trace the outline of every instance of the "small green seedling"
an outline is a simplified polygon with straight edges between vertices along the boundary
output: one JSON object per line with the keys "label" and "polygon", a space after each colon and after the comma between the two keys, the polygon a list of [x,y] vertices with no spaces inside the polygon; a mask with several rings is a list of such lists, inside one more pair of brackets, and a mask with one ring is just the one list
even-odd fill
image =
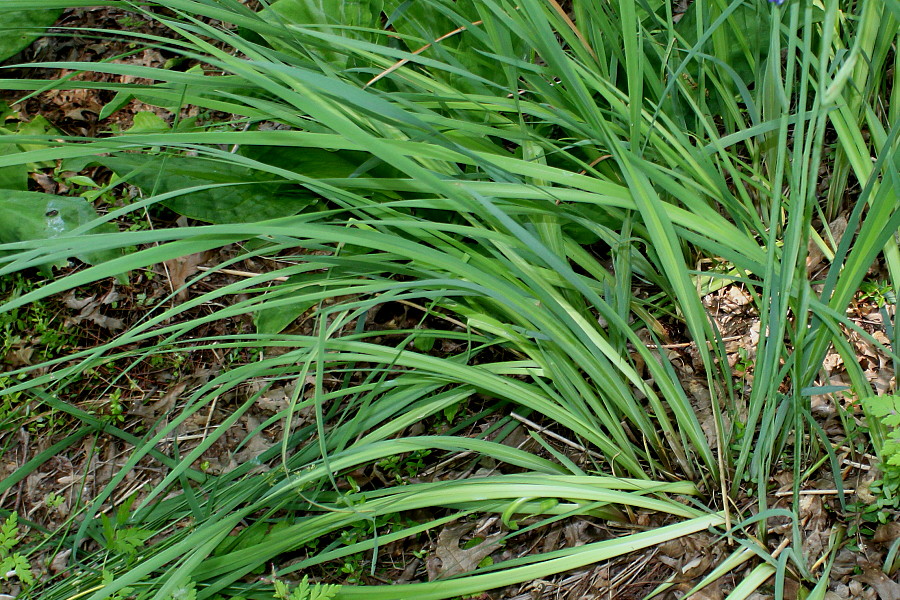
{"label": "small green seedling", "polygon": [[153,532],[149,530],[126,526],[129,517],[130,509],[137,496],[133,495],[118,508],[114,520],[106,515],[100,515],[102,523],[104,546],[112,552],[125,555],[132,559],[136,554],[138,550],[143,547],[146,540],[152,536]]}
{"label": "small green seedling", "polygon": [[279,580],[274,580],[275,591],[274,595],[277,600],[332,600],[341,586],[336,585],[317,583],[311,585],[308,580],[308,576],[304,576],[301,582],[291,590],[286,582]]}
{"label": "small green seedling", "polygon": [[65,501],[65,497],[54,492],[50,492],[45,496],[44,501],[47,507],[55,509],[60,507]]}

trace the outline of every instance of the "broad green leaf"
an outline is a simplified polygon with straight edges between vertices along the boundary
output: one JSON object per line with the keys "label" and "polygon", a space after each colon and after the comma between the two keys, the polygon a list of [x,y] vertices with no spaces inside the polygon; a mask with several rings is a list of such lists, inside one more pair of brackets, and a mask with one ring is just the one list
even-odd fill
{"label": "broad green leaf", "polygon": [[[179,214],[211,223],[230,223],[249,222],[292,215],[299,212],[315,201],[315,195],[299,185],[291,183],[271,174],[240,165],[198,157],[168,157],[131,154],[122,154],[117,156],[92,159],[115,171],[118,176],[128,179],[147,194],[159,194],[214,184],[235,184],[211,189],[190,192],[164,201],[165,205]],[[359,152],[335,152],[311,148],[247,147],[240,149],[240,155],[262,164],[297,173],[306,177],[317,179],[349,177],[367,161],[369,154]]]}
{"label": "broad green leaf", "polygon": [[273,146],[245,146],[240,149],[240,155],[265,164],[301,174],[307,177],[318,179],[341,178],[348,178],[362,165],[369,159],[370,155],[363,152],[345,151],[335,152],[314,148],[288,148]]}
{"label": "broad green leaf", "polygon": [[[0,189],[6,189],[19,190],[23,191],[27,190],[28,173],[28,169],[25,164],[0,167]],[[0,156],[17,154],[19,150],[16,145],[8,144],[0,144]],[[0,135],[8,135],[1,128]]]}
{"label": "broad green leaf", "polygon": [[170,130],[168,123],[156,114],[149,111],[141,111],[134,115],[132,126],[123,133],[135,134],[133,133],[156,133],[165,132]]}
{"label": "broad green leaf", "polygon": [[303,190],[290,195],[283,193],[284,183],[273,176],[238,165],[196,157],[153,156],[133,154],[98,158],[94,161],[106,166],[141,189],[147,194],[160,194],[215,184],[230,184],[209,189],[189,192],[164,201],[165,205],[179,214],[202,221],[214,223],[233,223],[252,222],[296,214],[312,202],[312,196]]}
{"label": "broad green leaf", "polygon": [[[753,81],[761,60],[767,55],[770,31],[770,15],[768,7],[762,3],[744,3],[735,10],[713,34],[709,43],[700,48],[701,52],[713,55],[734,69],[744,81]],[[688,45],[693,46],[698,42],[698,20],[702,19],[703,30],[707,31],[723,11],[717,3],[696,2],[691,4],[676,26],[676,30]],[[695,68],[687,70],[695,76],[695,80],[700,76]],[[731,43],[721,43],[726,40]]]}
{"label": "broad green leaf", "polygon": [[713,114],[724,112],[729,102],[734,101],[726,96],[735,95],[739,88],[762,80],[765,60],[769,50],[770,28],[770,9],[764,2],[747,2],[735,7],[724,2],[694,2],[675,26],[675,30],[688,49],[706,56],[690,58],[684,73],[693,89],[702,85],[707,74],[715,74],[720,81],[716,83],[710,81],[705,84],[707,109]]}
{"label": "broad green leaf", "polygon": [[[20,123],[17,128],[17,133],[22,135],[39,136],[53,134],[53,133],[60,134],[59,130],[42,115],[37,115],[29,121]],[[21,145],[23,150],[34,150],[47,147],[47,145],[30,143]]]}
{"label": "broad green leaf", "polygon": [[4,24],[0,28],[0,62],[5,61],[27,47],[44,33],[44,30],[55,23],[62,11],[61,9],[36,10],[17,10],[0,7],[0,20]]}
{"label": "broad green leaf", "polygon": [[[382,0],[344,0],[338,3],[331,0],[279,0],[259,13],[267,21],[303,27],[312,27],[319,31],[326,33],[370,41],[374,41],[375,37],[373,33],[351,28],[381,29]],[[317,55],[326,60],[334,67],[343,68],[348,67],[348,55],[338,51],[324,49],[316,51]],[[291,49],[285,46],[285,41],[269,38],[269,42],[282,49]]]}
{"label": "broad green leaf", "polygon": [[131,92],[121,91],[116,94],[112,100],[104,105],[98,117],[99,120],[104,120],[114,113],[128,104],[134,97]]}
{"label": "broad green leaf", "polygon": [[[404,36],[403,40],[408,50],[455,67],[462,67],[470,76],[462,77],[455,74],[449,77],[454,87],[463,90],[480,91],[484,89],[483,81],[494,81],[506,85],[504,64],[485,54],[497,50],[486,46],[486,34],[493,36],[492,42],[520,60],[533,51],[525,40],[511,34],[510,30],[498,27],[487,31],[483,22],[482,3],[475,0],[460,0],[453,4],[453,13],[437,10],[433,4],[426,2],[409,2],[402,0],[386,0],[385,11],[394,29]],[[440,71],[435,70],[431,75],[441,77]],[[526,66],[528,61],[522,61],[522,66]]]}
{"label": "broad green leaf", "polygon": [[[262,305],[260,309],[254,312],[254,323],[257,329],[257,333],[273,335],[283,332],[293,321],[306,313],[320,302],[321,298],[313,294],[321,291],[326,283],[336,284],[336,278],[355,273],[349,264],[338,264],[325,272],[318,270],[291,275],[286,282],[270,290],[266,299],[272,301]],[[351,246],[344,246],[342,256],[346,257],[362,250]],[[284,301],[292,296],[296,299],[292,302]]]}
{"label": "broad green leaf", "polygon": [[13,110],[6,102],[0,102],[0,123],[4,123],[8,120],[13,119],[18,119],[19,115],[17,111]]}
{"label": "broad green leaf", "polygon": [[[20,121],[7,124],[0,124],[0,136],[6,136],[0,140],[0,156],[50,148],[48,144],[34,143],[20,143],[15,136],[45,136],[61,133],[45,117],[38,115],[26,122]],[[0,189],[19,189],[23,191],[27,189],[27,175],[29,171],[44,168],[51,168],[55,166],[55,161],[41,161],[3,167],[0,171]],[[3,117],[17,118],[17,113],[3,111],[5,104],[0,107],[0,112],[4,112]]]}
{"label": "broad green leaf", "polygon": [[346,27],[373,27],[380,22],[380,17],[383,6],[382,0],[344,0],[336,5],[329,0],[279,0],[271,4],[270,8],[259,14],[273,20],[280,18],[284,23],[300,25],[327,25],[329,30],[336,26],[338,31]]}
{"label": "broad green leaf", "polygon": [[[0,190],[0,243],[8,243],[24,241],[56,238],[65,235],[99,217],[92,204],[81,198],[66,197],[34,192],[11,190]],[[72,254],[78,259],[90,264],[94,264],[117,257],[122,253],[114,251],[90,252],[86,251]],[[92,229],[87,233],[105,233],[118,231],[114,225],[108,223]],[[52,265],[57,266],[65,265],[65,260]]]}
{"label": "broad green leaf", "polygon": [[[307,297],[288,304],[264,308],[254,313],[254,321],[258,334],[279,334],[292,322],[301,316],[318,303],[318,299],[311,299]],[[325,276],[320,273],[302,273],[288,278],[284,286],[298,286],[304,284],[312,284],[315,280],[320,280]]]}

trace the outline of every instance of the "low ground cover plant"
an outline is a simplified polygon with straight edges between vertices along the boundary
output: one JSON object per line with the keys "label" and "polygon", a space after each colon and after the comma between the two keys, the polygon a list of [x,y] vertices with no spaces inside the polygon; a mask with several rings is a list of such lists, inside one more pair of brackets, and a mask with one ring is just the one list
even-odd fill
{"label": "low ground cover plant", "polygon": [[[897,486],[870,484],[896,477],[896,289],[900,281],[897,45],[900,2],[696,0],[685,9],[669,2],[519,0],[321,1],[158,0],[143,2],[40,0],[43,9],[127,11],[129,27],[51,30],[52,35],[126,48],[101,60],[17,60],[0,87],[17,93],[0,136],[0,276],[45,277],[43,285],[7,296],[0,309],[6,315],[69,295],[96,338],[33,362],[9,363],[0,397],[67,416],[72,427],[10,471],[0,488],[7,495],[62,456],[81,455],[85,471],[41,510],[59,515],[51,532],[34,528],[28,552],[50,563],[13,578],[22,598],[452,598],[513,589],[685,539],[702,539],[718,553],[700,574],[668,573],[630,592],[633,597],[695,593],[821,597],[839,582],[833,567],[866,505],[895,516]],[[86,89],[103,93],[95,135],[60,132],[15,112],[42,94]],[[896,577],[897,544],[887,539],[878,577]],[[828,524],[809,502],[814,487],[831,489]],[[570,544],[558,536],[572,522],[603,530]],[[13,57],[35,38],[30,33],[0,44],[0,57]],[[112,324],[116,303],[136,295],[131,316]],[[874,475],[849,491],[850,471],[861,465]],[[33,11],[35,2],[8,0],[0,12]],[[103,456],[106,473],[91,472],[89,456]],[[103,127],[125,111],[132,121]],[[8,453],[16,427],[3,432]]]}

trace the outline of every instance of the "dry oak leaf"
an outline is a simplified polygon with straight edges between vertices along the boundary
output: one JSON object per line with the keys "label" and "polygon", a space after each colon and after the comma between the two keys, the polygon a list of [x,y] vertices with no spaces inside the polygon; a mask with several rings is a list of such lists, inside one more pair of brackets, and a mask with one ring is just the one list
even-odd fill
{"label": "dry oak leaf", "polygon": [[897,600],[900,596],[900,585],[891,579],[883,572],[876,568],[866,568],[862,574],[855,578],[858,581],[869,585],[876,591],[880,600]]}
{"label": "dry oak leaf", "polygon": [[427,566],[429,581],[441,578],[447,578],[475,570],[484,559],[501,547],[499,540],[503,537],[502,533],[495,534],[486,538],[480,543],[470,548],[460,548],[460,539],[475,528],[475,523],[464,523],[451,527],[445,527],[439,534],[435,551],[435,556],[429,559]]}
{"label": "dry oak leaf", "polygon": [[199,271],[197,267],[201,265],[209,259],[209,251],[200,252],[175,258],[164,262],[165,267],[173,290],[178,290],[176,297],[178,302],[183,302],[188,298],[189,294],[188,288],[181,289],[189,278]]}
{"label": "dry oak leaf", "polygon": [[115,290],[111,290],[99,299],[94,295],[80,299],[76,298],[74,292],[69,292],[64,301],[67,308],[80,311],[79,315],[67,317],[64,324],[65,327],[78,324],[86,320],[110,331],[116,331],[124,328],[123,320],[103,315],[100,309],[104,305],[111,304],[119,299],[119,295]]}
{"label": "dry oak leaf", "polygon": [[900,523],[892,522],[878,526],[873,537],[873,541],[889,545],[894,542],[898,538],[900,538]]}

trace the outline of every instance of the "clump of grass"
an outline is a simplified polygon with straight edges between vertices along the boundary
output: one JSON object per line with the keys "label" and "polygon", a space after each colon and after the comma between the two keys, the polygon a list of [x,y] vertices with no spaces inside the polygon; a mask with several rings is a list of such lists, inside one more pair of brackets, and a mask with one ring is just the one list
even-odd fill
{"label": "clump of grass", "polygon": [[[668,515],[671,524],[575,548],[502,561],[456,578],[401,586],[342,586],[334,598],[449,598],[541,578],[710,528],[742,544],[702,585],[760,556],[736,595],[789,575],[824,593],[829,573],[812,573],[802,551],[796,499],[814,456],[836,457],[810,411],[809,396],[822,392],[822,358],[832,346],[843,357],[854,395],[874,395],[844,334],[848,328],[868,336],[844,315],[873,261],[883,259],[895,290],[900,277],[896,168],[900,103],[885,76],[896,39],[896,1],[841,5],[696,2],[676,25],[670,3],[573,2],[568,13],[555,2],[365,2],[337,23],[312,9],[292,14],[284,0],[258,14],[230,1],[160,0],[141,9],[173,31],[171,40],[133,33],[133,40],[201,63],[185,72],[109,63],[42,65],[151,79],[155,84],[117,88],[176,113],[188,105],[231,114],[231,127],[122,134],[91,140],[52,141],[54,147],[0,158],[0,166],[40,160],[95,160],[142,189],[145,197],[96,220],[105,222],[159,204],[201,220],[190,227],[84,235],[96,222],[63,237],[3,244],[2,276],[80,253],[133,247],[138,250],[66,276],[4,304],[7,312],[77,286],[206,250],[241,243],[241,253],[183,286],[188,299],[163,305],[112,341],[7,374],[29,376],[0,394],[32,394],[59,407],[73,377],[109,359],[138,361],[166,347],[185,354],[243,348],[260,359],[225,370],[200,385],[140,439],[110,428],[134,448],[125,464],[89,503],[61,542],[73,549],[74,576],[42,583],[41,598],[137,596],[162,599],[189,588],[199,598],[271,595],[275,584],[250,576],[275,565],[276,580],[360,552],[371,553],[374,570],[382,544],[414,537],[458,519],[514,511],[541,516],[537,526],[580,515],[623,520],[633,509]],[[164,473],[116,523],[120,530],[149,532],[130,552],[112,552],[97,516],[135,466],[190,419],[226,397],[236,399],[213,433],[164,461]],[[744,284],[761,322],[749,397],[735,394],[723,343],[696,290],[710,281]],[[337,481],[352,470],[410,452],[487,457],[495,467],[490,474],[346,492]],[[278,422],[284,435],[250,462],[216,476],[194,466],[272,387],[293,383],[287,405],[251,436]],[[411,435],[410,428],[459,404],[486,399],[499,426],[483,436]],[[597,458],[591,467],[578,463],[539,436],[533,451],[503,445],[510,409],[533,416]],[[766,485],[787,454],[795,474],[790,540],[777,558],[763,542],[767,521],[786,514],[771,507]],[[433,517],[346,545],[330,544],[285,567],[281,560],[321,538],[394,514],[425,510]],[[699,407],[678,366],[656,349],[666,331],[660,317],[695,349],[708,404]],[[371,328],[371,316],[391,301],[425,308],[440,324],[389,329]],[[192,335],[207,322],[265,314],[282,324],[252,334]],[[202,292],[199,283],[250,257],[271,267]],[[823,282],[808,277],[805,258],[811,239],[826,249],[830,266]],[[834,245],[818,234],[839,206],[848,212],[847,234]],[[821,167],[836,170],[825,199],[819,193]],[[713,272],[696,269],[698,255],[726,266]],[[637,285],[653,290],[653,308],[632,293]],[[283,327],[301,316],[313,326],[286,334]],[[47,82],[14,81],[12,89],[41,90]],[[752,512],[731,504],[747,493],[756,500]],[[698,408],[705,408],[713,421],[700,423]],[[91,429],[99,422],[73,411]],[[843,193],[852,179],[859,194]]]}

